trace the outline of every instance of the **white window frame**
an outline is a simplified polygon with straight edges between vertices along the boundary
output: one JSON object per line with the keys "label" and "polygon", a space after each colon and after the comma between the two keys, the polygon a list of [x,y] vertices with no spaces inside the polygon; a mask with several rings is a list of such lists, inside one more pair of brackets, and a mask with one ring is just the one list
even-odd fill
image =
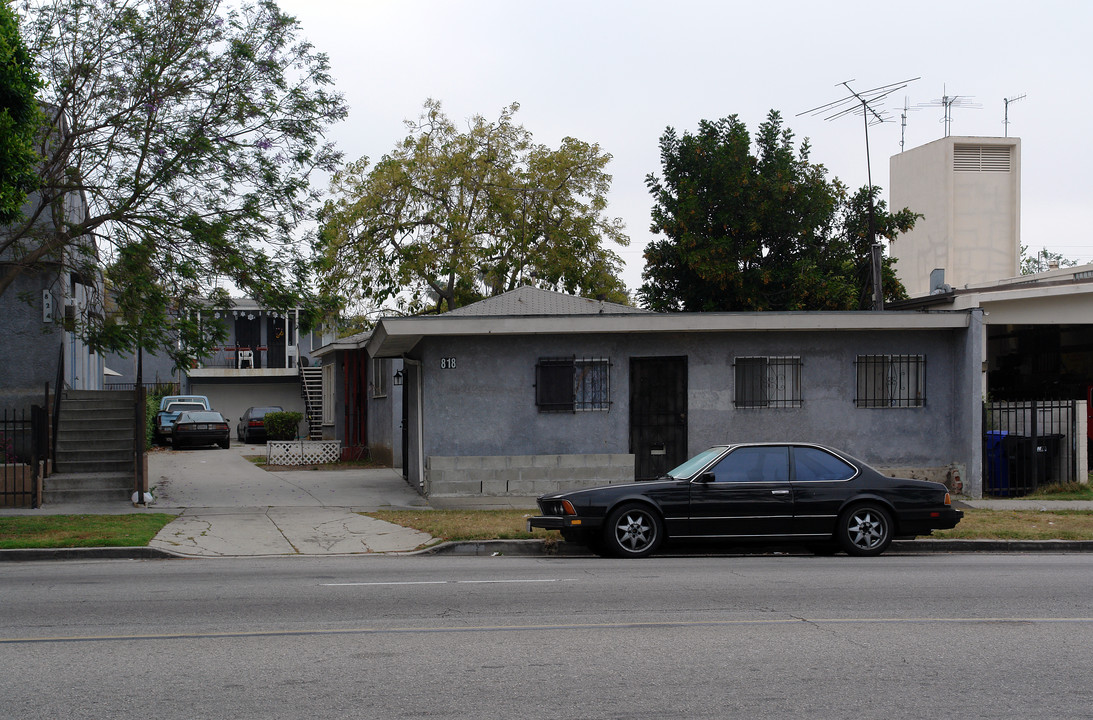
{"label": "white window frame", "polygon": [[333,363],[323,364],[322,373],[322,395],[323,399],[322,418],[322,425],[335,425],[335,415],[334,411],[335,399],[335,395],[336,365]]}

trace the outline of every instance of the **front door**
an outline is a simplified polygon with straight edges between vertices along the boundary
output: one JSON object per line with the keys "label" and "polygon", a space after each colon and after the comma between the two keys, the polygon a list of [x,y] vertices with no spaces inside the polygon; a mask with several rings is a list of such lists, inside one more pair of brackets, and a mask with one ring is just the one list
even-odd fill
{"label": "front door", "polygon": [[630,358],[630,452],[635,455],[635,478],[640,479],[657,478],[687,459],[687,357],[653,357],[649,358]]}

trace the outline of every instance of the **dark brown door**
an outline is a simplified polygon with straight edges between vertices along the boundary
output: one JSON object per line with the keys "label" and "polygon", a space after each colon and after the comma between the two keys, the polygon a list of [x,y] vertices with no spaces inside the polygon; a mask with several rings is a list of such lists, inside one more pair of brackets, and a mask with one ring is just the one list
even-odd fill
{"label": "dark brown door", "polygon": [[642,479],[659,477],[687,459],[687,357],[653,357],[649,358],[630,358],[630,452],[636,456],[635,478]]}

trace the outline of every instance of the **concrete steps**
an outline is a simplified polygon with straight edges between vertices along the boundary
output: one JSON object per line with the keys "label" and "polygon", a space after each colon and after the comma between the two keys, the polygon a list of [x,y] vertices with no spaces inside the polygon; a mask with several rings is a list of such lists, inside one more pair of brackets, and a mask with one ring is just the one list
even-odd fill
{"label": "concrete steps", "polygon": [[46,479],[43,490],[43,504],[111,502],[128,500],[134,483],[135,440],[134,417],[134,391],[69,391],[62,396],[56,439],[55,472]]}
{"label": "concrete steps", "polygon": [[102,472],[80,472],[78,473],[54,473],[44,480],[43,493],[43,504],[87,504],[120,503],[129,502],[133,491],[134,481],[132,472],[125,474]]}

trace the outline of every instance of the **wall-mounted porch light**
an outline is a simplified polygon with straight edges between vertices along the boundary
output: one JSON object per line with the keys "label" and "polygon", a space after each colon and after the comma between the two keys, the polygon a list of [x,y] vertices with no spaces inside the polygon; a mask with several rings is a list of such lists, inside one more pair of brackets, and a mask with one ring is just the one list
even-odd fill
{"label": "wall-mounted porch light", "polygon": [[398,369],[394,374],[393,379],[393,386],[401,386],[403,383],[404,374],[402,369]]}

